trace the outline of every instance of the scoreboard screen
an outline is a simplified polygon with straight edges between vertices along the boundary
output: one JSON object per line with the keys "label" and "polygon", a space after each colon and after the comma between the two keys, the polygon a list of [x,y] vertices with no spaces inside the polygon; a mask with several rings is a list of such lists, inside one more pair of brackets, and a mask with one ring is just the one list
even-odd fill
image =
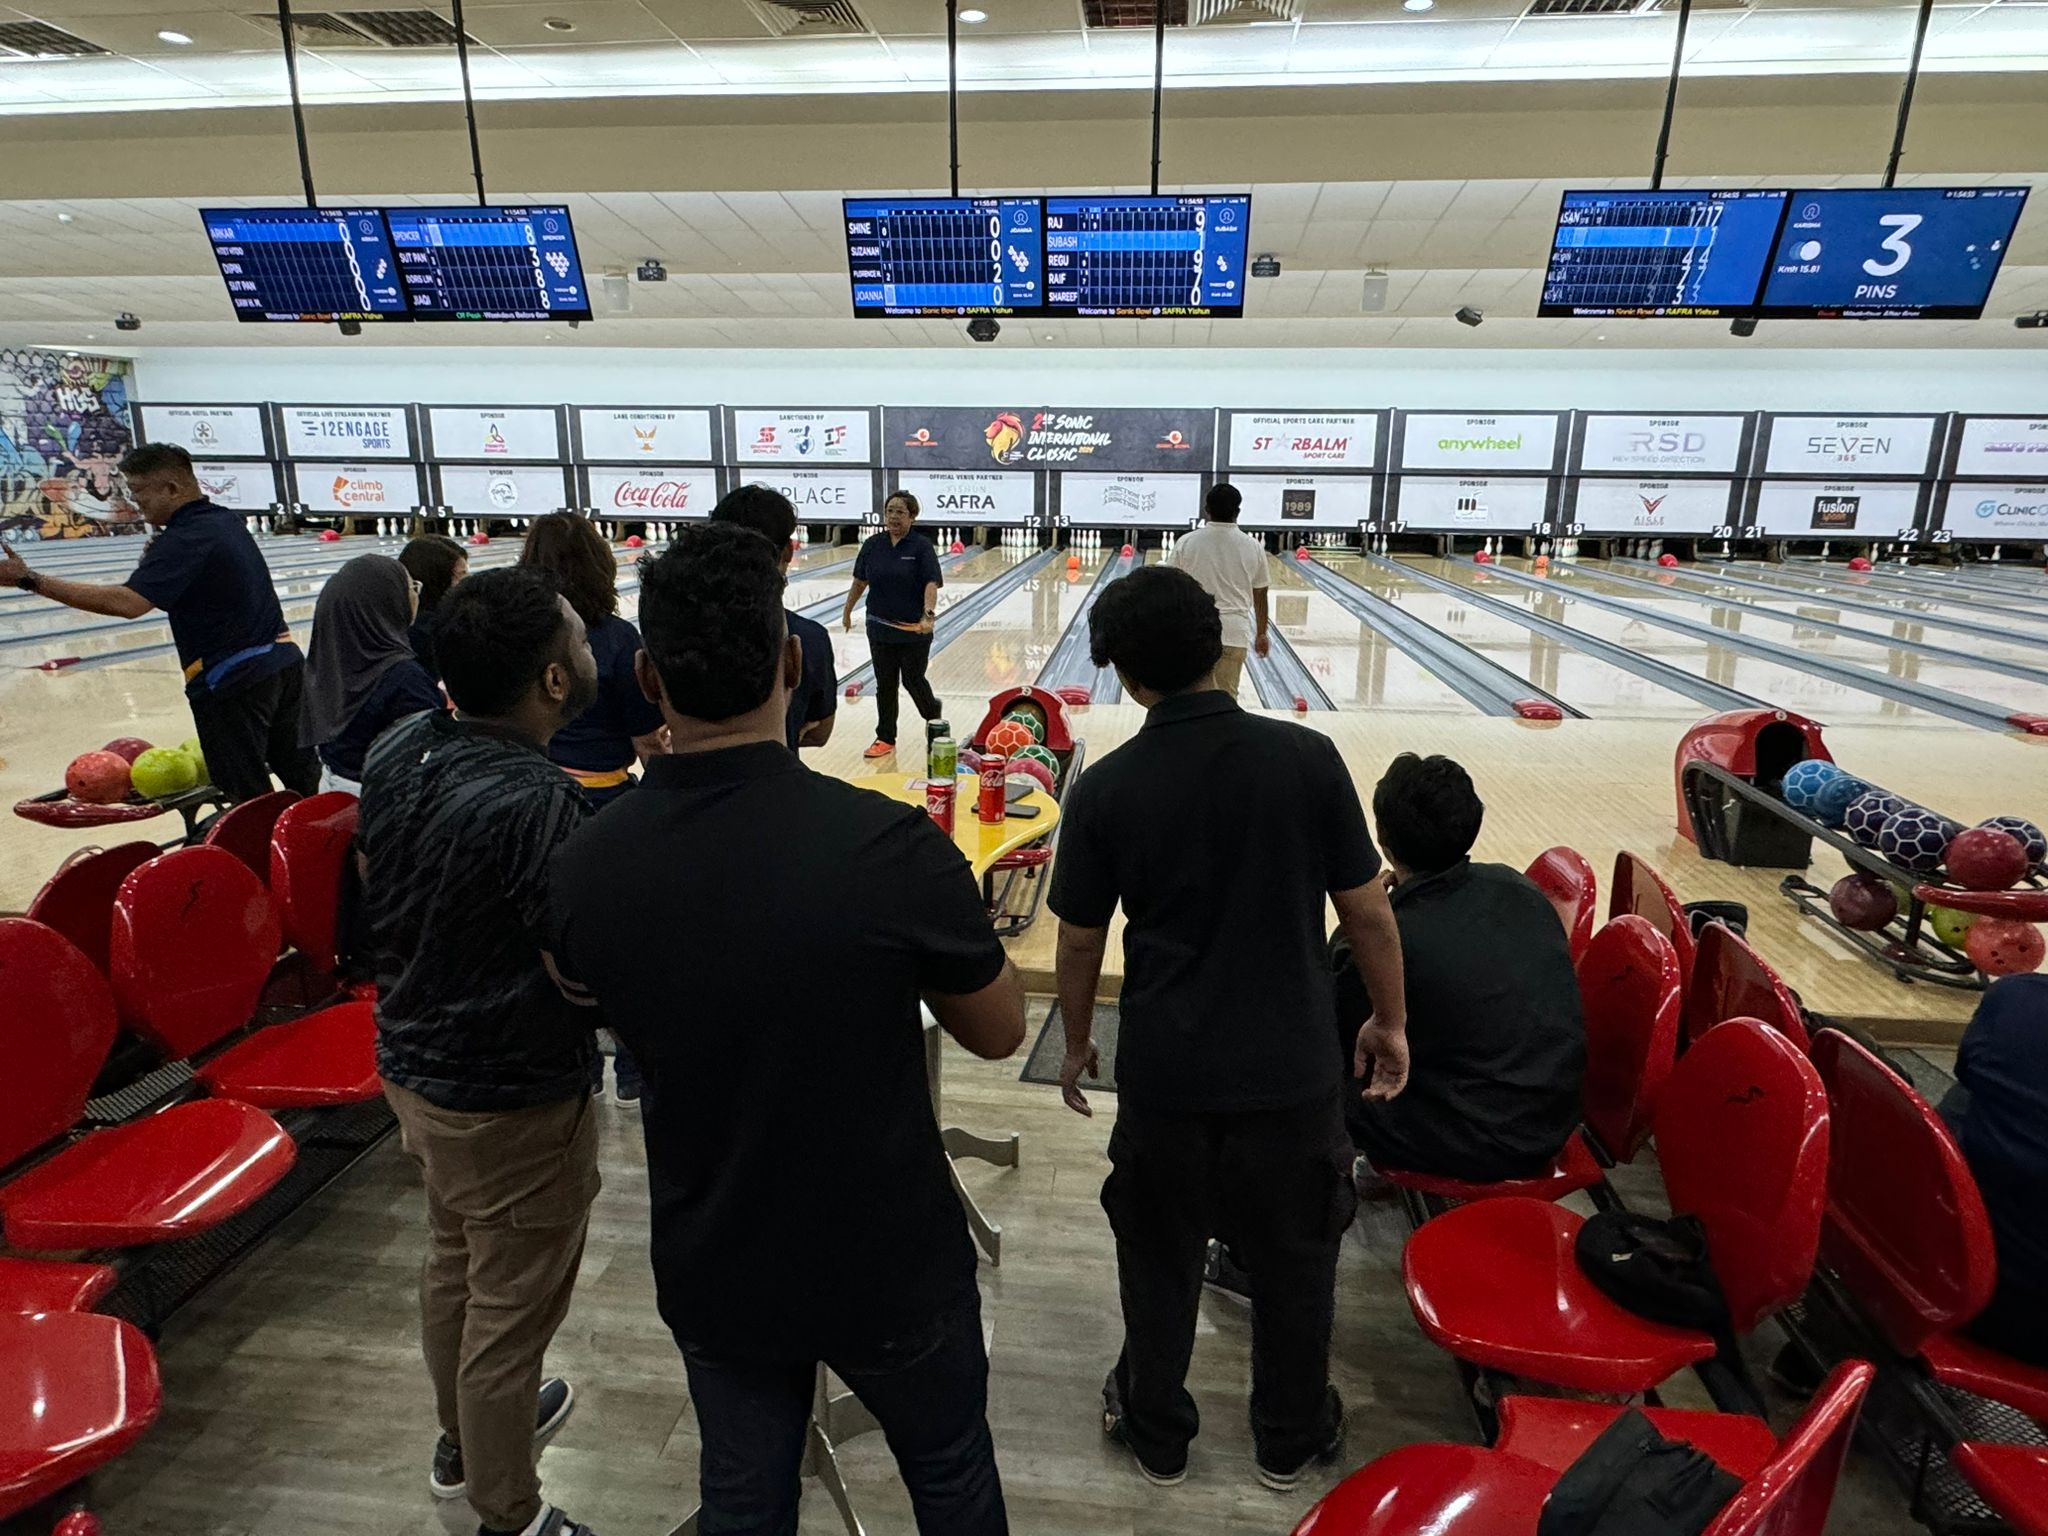
{"label": "scoreboard screen", "polygon": [[405,320],[410,318],[389,231],[381,211],[373,208],[297,208],[202,208],[201,216],[238,321],[308,322]]}
{"label": "scoreboard screen", "polygon": [[567,207],[558,206],[394,207],[385,209],[408,305],[419,320],[584,321],[592,318],[590,300]]}
{"label": "scoreboard screen", "polygon": [[1726,318],[1753,310],[1787,199],[1784,190],[1703,191],[1566,191],[1561,202],[1538,317]]}
{"label": "scoreboard screen", "polygon": [[860,317],[959,317],[1029,313],[1041,309],[1044,262],[1041,203],[1037,197],[1003,198],[845,199],[843,205],[855,316]]}
{"label": "scoreboard screen", "polygon": [[1792,191],[1763,290],[1760,313],[1772,318],[1980,318],[2028,195],[2026,187],[1991,187],[1962,189],[1906,188]]}
{"label": "scoreboard screen", "polygon": [[1242,316],[1247,262],[1250,198],[1248,194],[1171,196],[1053,196],[1045,199],[1045,299],[1048,313],[1098,317],[1236,318]]}

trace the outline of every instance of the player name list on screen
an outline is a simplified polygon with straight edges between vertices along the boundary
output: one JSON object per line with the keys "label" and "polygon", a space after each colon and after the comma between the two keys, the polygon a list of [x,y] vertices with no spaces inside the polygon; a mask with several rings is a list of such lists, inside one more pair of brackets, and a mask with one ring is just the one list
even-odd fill
{"label": "player name list on screen", "polygon": [[239,321],[378,321],[410,318],[383,212],[373,208],[202,209],[202,217],[220,271]]}
{"label": "player name list on screen", "polygon": [[1539,309],[1539,317],[1666,317],[1719,318],[1746,313],[1755,304],[1788,195],[1781,190],[1707,191],[1621,191],[1569,191],[1564,194]]}
{"label": "player name list on screen", "polygon": [[846,199],[843,203],[855,316],[864,317],[928,317],[1005,316],[1036,311],[1042,306],[1043,241],[1041,204],[1037,198]]}
{"label": "player name list on screen", "polygon": [[1235,318],[1242,315],[1251,198],[1244,194],[1200,194],[1175,196],[1049,197],[1045,199],[1046,299],[1047,312],[1093,317]]}
{"label": "player name list on screen", "polygon": [[411,310],[416,319],[551,320],[589,321],[593,315],[568,210],[563,206],[499,207],[396,207],[385,210]]}

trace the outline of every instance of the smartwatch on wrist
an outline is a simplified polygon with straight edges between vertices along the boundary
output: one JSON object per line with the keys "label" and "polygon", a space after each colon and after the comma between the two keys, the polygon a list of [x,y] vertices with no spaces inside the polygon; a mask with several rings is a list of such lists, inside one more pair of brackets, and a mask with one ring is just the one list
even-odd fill
{"label": "smartwatch on wrist", "polygon": [[35,593],[40,589],[40,579],[36,572],[30,571],[16,579],[15,586],[24,592]]}

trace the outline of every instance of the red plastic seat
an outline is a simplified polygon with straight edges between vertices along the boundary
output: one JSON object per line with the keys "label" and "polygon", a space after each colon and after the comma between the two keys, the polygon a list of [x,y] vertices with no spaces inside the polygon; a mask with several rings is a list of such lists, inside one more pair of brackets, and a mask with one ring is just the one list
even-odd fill
{"label": "red plastic seat", "polygon": [[[1626,1409],[1621,1405],[1519,1395],[1504,1397],[1498,1405],[1499,1433],[1494,1449],[1538,1463],[1562,1475]],[[1766,1421],[1745,1414],[1651,1408],[1642,1410],[1661,1435],[1693,1445],[1730,1473],[1747,1481],[1761,1472],[1777,1450],[1777,1440]]]}
{"label": "red plastic seat", "polygon": [[1547,849],[1526,870],[1526,876],[1541,889],[1557,911],[1570,941],[1570,951],[1575,963],[1591,940],[1597,903],[1596,876],[1590,863],[1576,851],[1564,845]]}
{"label": "red plastic seat", "polygon": [[270,887],[277,901],[285,938],[318,969],[330,973],[338,964],[338,934],[341,894],[356,831],[358,804],[355,796],[341,792],[327,792],[304,799],[278,817],[270,842]]}
{"label": "red plastic seat", "polygon": [[366,1002],[348,1002],[290,1022],[266,1027],[202,1065],[195,1076],[215,1095],[268,1109],[339,1105],[366,1101],[382,1092],[376,1059],[377,1028],[374,1007]]}
{"label": "red plastic seat", "polygon": [[1535,1536],[1543,1505],[1558,1478],[1550,1469],[1495,1450],[1460,1445],[1420,1444],[1401,1448],[1382,1456],[1338,1485],[1297,1524],[1292,1536]]}
{"label": "red plastic seat", "polygon": [[1575,1132],[1544,1174],[1488,1183],[1471,1183],[1448,1177],[1388,1168],[1376,1170],[1390,1182],[1428,1196],[1465,1203],[1486,1199],[1518,1197],[1555,1201],[1575,1191],[1596,1186],[1604,1180],[1604,1170],[1581,1135]]}
{"label": "red plastic seat", "polygon": [[1965,1441],[1954,1447],[1951,1461],[1987,1503],[2012,1527],[2018,1536],[2048,1536],[2048,1448]]}
{"label": "red plastic seat", "polygon": [[1738,1017],[1758,1019],[1780,1031],[1803,1052],[1811,1047],[1798,1001],[1769,965],[1742,939],[1722,923],[1708,923],[1699,937],[1682,1017],[1685,1045],[1695,1044],[1705,1032],[1725,1020]]}
{"label": "red plastic seat", "polygon": [[1920,1355],[1937,1381],[2009,1405],[2037,1419],[2048,1421],[2048,1369],[2028,1365],[1955,1332],[1929,1338]]}
{"label": "red plastic seat", "polygon": [[1654,1106],[1674,1065],[1682,1003],[1681,964],[1669,940],[1647,919],[1626,913],[1611,919],[1596,933],[1576,968],[1586,1034],[1587,1061],[1584,1088],[1584,1121],[1602,1148],[1617,1164],[1632,1161],[1649,1137]]}
{"label": "red plastic seat", "polygon": [[1836,1368],[1782,1442],[1769,1467],[1742,1487],[1701,1536],[1823,1536],[1842,1466],[1852,1442],[1857,1415],[1876,1371],[1869,1362],[1848,1360]]}
{"label": "red plastic seat", "polygon": [[0,1313],[29,1313],[51,1311],[88,1311],[113,1288],[118,1276],[111,1265],[0,1257]]}
{"label": "red plastic seat", "polygon": [[1647,861],[1625,850],[1617,854],[1612,874],[1608,913],[1609,919],[1629,913],[1644,918],[1670,942],[1678,959],[1682,982],[1690,979],[1695,949],[1688,917],[1681,902],[1669,884]]}
{"label": "red plastic seat", "polygon": [[295,790],[277,790],[234,805],[213,820],[201,840],[203,845],[223,848],[245,863],[266,884],[270,875],[270,846],[275,823],[283,812],[302,798]]}
{"label": "red plastic seat", "polygon": [[133,870],[162,852],[153,842],[137,841],[102,850],[92,850],[66,861],[36,895],[25,915],[63,934],[103,973],[108,973],[113,904],[120,885]]}
{"label": "red plastic seat", "polygon": [[[1742,1333],[1801,1294],[1812,1272],[1825,1193],[1828,1117],[1824,1090],[1815,1069],[1784,1037],[1758,1021],[1742,1019],[1719,1026],[1680,1061],[1660,1097],[1654,1120],[1670,1206],[1701,1219],[1735,1329]],[[1403,1254],[1404,1282],[1412,1310],[1425,1333],[1442,1347],[1478,1365],[1587,1391],[1623,1394],[1648,1390],[1682,1367],[1714,1353],[1709,1335],[1641,1320],[1612,1302],[1581,1273],[1572,1251],[1583,1218],[1554,1205],[1512,1197],[1463,1206],[1425,1225],[1410,1238]]]}
{"label": "red plastic seat", "polygon": [[110,974],[122,1021],[174,1061],[191,1055],[249,1022],[280,948],[277,918],[267,891],[245,864],[220,847],[190,847],[167,853],[131,873],[116,896]]}
{"label": "red plastic seat", "polygon": [[123,1320],[86,1313],[55,1311],[34,1315],[0,1314],[0,1519],[27,1510],[119,1456],[140,1437],[160,1412],[162,1395],[154,1353],[141,1331]]}

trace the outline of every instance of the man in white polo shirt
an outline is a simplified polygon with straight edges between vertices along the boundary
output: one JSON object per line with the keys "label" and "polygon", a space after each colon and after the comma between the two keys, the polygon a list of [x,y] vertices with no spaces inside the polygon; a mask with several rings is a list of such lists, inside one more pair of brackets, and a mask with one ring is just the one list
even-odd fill
{"label": "man in white polo shirt", "polygon": [[1238,692],[1248,646],[1263,658],[1269,653],[1268,559],[1261,542],[1236,527],[1242,504],[1242,493],[1232,485],[1222,483],[1209,490],[1204,507],[1205,525],[1178,544],[1167,563],[1193,576],[1215,601],[1222,621],[1223,650],[1215,672],[1216,686],[1234,699]]}

